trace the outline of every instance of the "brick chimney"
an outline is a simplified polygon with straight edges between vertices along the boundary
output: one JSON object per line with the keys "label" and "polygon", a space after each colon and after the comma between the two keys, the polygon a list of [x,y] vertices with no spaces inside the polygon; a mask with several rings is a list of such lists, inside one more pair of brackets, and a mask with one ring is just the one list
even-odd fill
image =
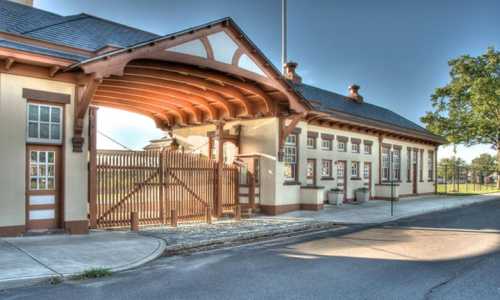
{"label": "brick chimney", "polygon": [[350,98],[355,101],[361,103],[363,102],[363,98],[359,93],[360,86],[356,85],[357,84],[353,84],[349,86],[349,98]]}
{"label": "brick chimney", "polygon": [[287,62],[284,66],[285,70],[285,77],[290,80],[294,83],[298,84],[302,83],[302,78],[296,73],[296,69],[298,65],[298,63],[289,61],[291,62]]}

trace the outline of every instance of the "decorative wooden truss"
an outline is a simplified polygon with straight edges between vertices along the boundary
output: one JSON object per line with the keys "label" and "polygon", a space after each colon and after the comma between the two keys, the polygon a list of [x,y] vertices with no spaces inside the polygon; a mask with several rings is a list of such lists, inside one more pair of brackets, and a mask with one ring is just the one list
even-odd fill
{"label": "decorative wooden truss", "polygon": [[145,115],[154,119],[158,127],[166,130],[179,127],[221,122],[239,119],[272,116],[293,113],[303,113],[309,105],[289,84],[230,19],[226,19],[195,28],[189,31],[160,38],[156,40],[129,48],[115,50],[68,68],[64,71],[75,71],[82,70],[85,75],[82,79],[75,116],[73,145],[74,151],[81,151],[83,120],[90,104],[121,109]]}

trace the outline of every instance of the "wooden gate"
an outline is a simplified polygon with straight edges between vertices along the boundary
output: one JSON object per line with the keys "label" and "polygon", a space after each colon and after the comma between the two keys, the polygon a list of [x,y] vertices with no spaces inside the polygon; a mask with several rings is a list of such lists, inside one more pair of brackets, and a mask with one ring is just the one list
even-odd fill
{"label": "wooden gate", "polygon": [[170,151],[111,151],[101,150],[96,153],[95,195],[90,197],[91,213],[90,218],[92,227],[110,227],[129,226],[131,222],[131,212],[138,213],[139,224],[169,224],[174,216],[179,222],[198,222],[207,220],[208,215],[212,215],[214,208],[221,204],[223,211],[234,211],[238,203],[238,187],[239,171],[236,165],[224,165],[219,177],[217,161],[195,154]]}

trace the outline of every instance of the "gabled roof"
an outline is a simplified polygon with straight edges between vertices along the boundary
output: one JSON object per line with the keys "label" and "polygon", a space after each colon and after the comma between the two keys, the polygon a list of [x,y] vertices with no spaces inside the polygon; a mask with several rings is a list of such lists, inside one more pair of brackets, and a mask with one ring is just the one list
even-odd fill
{"label": "gabled roof", "polygon": [[53,43],[91,51],[96,51],[108,45],[123,47],[128,47],[135,44],[160,37],[158,35],[107,20],[83,13],[71,16],[62,16],[42,10],[5,0],[0,0],[0,31],[11,33],[46,41]]}
{"label": "gabled roof", "polygon": [[400,115],[388,109],[366,102],[357,102],[343,95],[306,84],[294,84],[294,88],[304,96],[310,103],[313,107],[315,111],[323,112],[329,114],[337,112],[359,117],[363,119],[369,120],[388,125],[398,128],[402,128],[426,135],[435,137],[441,139],[441,137],[436,136],[424,128]]}

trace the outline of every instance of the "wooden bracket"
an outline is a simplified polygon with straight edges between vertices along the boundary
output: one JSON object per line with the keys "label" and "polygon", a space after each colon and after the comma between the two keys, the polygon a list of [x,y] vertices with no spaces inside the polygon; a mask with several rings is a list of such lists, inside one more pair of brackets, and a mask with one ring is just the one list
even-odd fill
{"label": "wooden bracket", "polygon": [[304,119],[306,113],[302,113],[300,114],[296,114],[292,116],[291,117],[291,122],[287,125],[285,124],[286,118],[284,117],[279,117],[279,140],[278,157],[278,161],[283,161],[283,156],[284,144],[287,136],[291,134],[296,127],[299,122]]}
{"label": "wooden bracket", "polygon": [[5,68],[7,71],[10,70],[13,65],[15,61],[15,59],[11,57],[10,57],[5,60]]}
{"label": "wooden bracket", "polygon": [[84,120],[85,115],[88,110],[89,106],[97,88],[102,79],[95,76],[95,74],[92,74],[77,89],[75,105],[75,112],[73,128],[73,136],[72,140],[73,148],[73,152],[82,152],[84,140],[83,136]]}

